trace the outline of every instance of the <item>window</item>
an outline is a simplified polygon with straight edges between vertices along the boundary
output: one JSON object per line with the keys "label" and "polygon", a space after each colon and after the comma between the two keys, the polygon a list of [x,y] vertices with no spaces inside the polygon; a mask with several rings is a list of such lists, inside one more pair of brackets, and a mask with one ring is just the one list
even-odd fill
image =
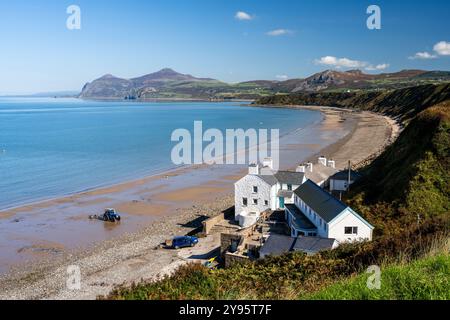
{"label": "window", "polygon": [[345,227],[345,234],[356,234],[354,235],[358,234],[358,227]]}
{"label": "window", "polygon": [[288,183],[287,188],[289,191],[292,191],[292,186],[293,185],[289,184]]}
{"label": "window", "polygon": [[243,202],[242,200],[243,206],[247,206],[248,204],[248,199],[247,198],[243,198]]}
{"label": "window", "polygon": [[253,199],[253,204],[256,205],[258,204],[258,199]]}
{"label": "window", "polygon": [[258,187],[257,186],[253,186],[253,193],[257,193],[258,191]]}
{"label": "window", "polygon": [[269,201],[267,200],[265,200],[264,204],[265,202],[265,206],[268,206],[269,205]]}

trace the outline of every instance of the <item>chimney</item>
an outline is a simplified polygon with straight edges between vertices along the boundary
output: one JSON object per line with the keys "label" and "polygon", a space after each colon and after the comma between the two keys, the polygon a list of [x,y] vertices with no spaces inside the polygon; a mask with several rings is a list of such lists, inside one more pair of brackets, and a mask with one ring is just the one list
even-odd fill
{"label": "chimney", "polygon": [[260,171],[259,164],[251,164],[249,167],[249,174],[252,175],[259,175],[260,173]]}
{"label": "chimney", "polygon": [[327,166],[327,158],[323,156],[322,156],[318,158],[318,163],[324,165],[322,166]]}
{"label": "chimney", "polygon": [[296,170],[296,172],[303,173],[307,172],[306,171],[306,165],[304,164],[302,164],[298,166]]}
{"label": "chimney", "polygon": [[333,159],[329,159],[327,163],[328,163],[328,167],[333,168],[337,167],[336,166],[336,164],[334,160]]}
{"label": "chimney", "polygon": [[307,165],[307,171],[312,172],[313,172],[313,163],[312,162],[308,162]]}
{"label": "chimney", "polygon": [[263,161],[263,167],[267,167],[272,170],[273,168],[273,159],[269,157],[267,159],[266,157]]}

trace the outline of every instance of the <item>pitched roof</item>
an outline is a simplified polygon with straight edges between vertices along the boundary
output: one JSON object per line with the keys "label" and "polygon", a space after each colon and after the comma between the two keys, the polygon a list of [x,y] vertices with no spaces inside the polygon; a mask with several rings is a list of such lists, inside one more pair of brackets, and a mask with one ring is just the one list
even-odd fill
{"label": "pitched roof", "polygon": [[274,174],[264,174],[256,175],[260,178],[267,183],[272,186],[278,183],[282,184],[301,185],[303,181],[304,177],[304,173],[299,172],[283,171],[279,171]]}
{"label": "pitched roof", "polygon": [[290,251],[294,243],[295,238],[291,238],[290,236],[275,234],[271,234],[259,251],[261,257],[269,255],[277,256]]}
{"label": "pitched roof", "polygon": [[278,197],[291,198],[293,195],[293,191],[287,190],[279,190],[277,194]]}
{"label": "pitched roof", "polygon": [[[339,180],[348,180],[348,170],[344,170],[336,173],[332,176],[331,175],[330,179]],[[361,177],[361,174],[352,170],[351,173],[351,180],[356,180]]]}
{"label": "pitched roof", "polygon": [[308,180],[293,192],[299,197],[327,223],[331,221],[347,208],[349,207],[331,195],[316,184],[312,180]]}
{"label": "pitched roof", "polygon": [[299,236],[293,247],[293,250],[298,251],[310,252],[314,253],[325,250],[329,250],[332,249],[334,244],[336,240],[331,238],[308,237]]}
{"label": "pitched roof", "polygon": [[277,185],[277,179],[272,175],[257,175],[257,177],[258,177],[264,181],[271,186],[275,185],[276,183]]}
{"label": "pitched roof", "polygon": [[282,184],[300,185],[303,183],[304,177],[305,174],[301,172],[285,171],[279,171],[274,174],[274,175],[278,182]]}
{"label": "pitched roof", "polygon": [[322,165],[323,164],[318,163],[318,164],[313,165],[313,172],[311,172],[307,170],[305,174],[307,179],[309,179],[318,184],[328,179],[329,177],[338,172],[338,170],[334,168]]}

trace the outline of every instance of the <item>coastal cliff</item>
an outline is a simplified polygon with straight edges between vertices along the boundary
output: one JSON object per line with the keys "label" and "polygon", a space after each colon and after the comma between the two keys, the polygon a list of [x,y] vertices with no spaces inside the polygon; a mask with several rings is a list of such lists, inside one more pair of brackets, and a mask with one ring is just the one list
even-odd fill
{"label": "coastal cliff", "polygon": [[301,93],[286,95],[276,95],[268,97],[262,97],[254,102],[255,105],[278,105],[282,106],[291,105],[320,106],[326,106],[368,111],[385,114],[403,121],[407,121],[412,118],[420,112],[431,106],[450,99],[450,82],[438,85],[430,84],[394,90],[371,92],[327,92]]}

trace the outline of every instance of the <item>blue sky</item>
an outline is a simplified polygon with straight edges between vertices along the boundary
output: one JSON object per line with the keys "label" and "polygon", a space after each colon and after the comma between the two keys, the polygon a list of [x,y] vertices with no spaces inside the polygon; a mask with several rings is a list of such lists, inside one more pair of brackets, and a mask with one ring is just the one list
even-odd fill
{"label": "blue sky", "polygon": [[[65,90],[80,90],[84,83],[108,73],[121,77],[132,77],[156,71],[164,67],[170,67],[180,72],[232,82],[256,79],[275,79],[303,77],[328,68],[350,69],[354,65],[369,72],[390,72],[406,69],[450,70],[450,18],[450,2],[445,0],[425,1],[406,1],[400,0],[378,1],[348,0],[344,1],[270,0],[150,0],[146,1],[40,0],[0,1],[0,93],[24,93]],[[368,30],[366,9],[372,3],[380,6],[382,14],[382,30]],[[81,30],[66,29],[67,7],[74,4],[81,8]],[[240,17],[236,18],[236,12],[245,12]]]}

